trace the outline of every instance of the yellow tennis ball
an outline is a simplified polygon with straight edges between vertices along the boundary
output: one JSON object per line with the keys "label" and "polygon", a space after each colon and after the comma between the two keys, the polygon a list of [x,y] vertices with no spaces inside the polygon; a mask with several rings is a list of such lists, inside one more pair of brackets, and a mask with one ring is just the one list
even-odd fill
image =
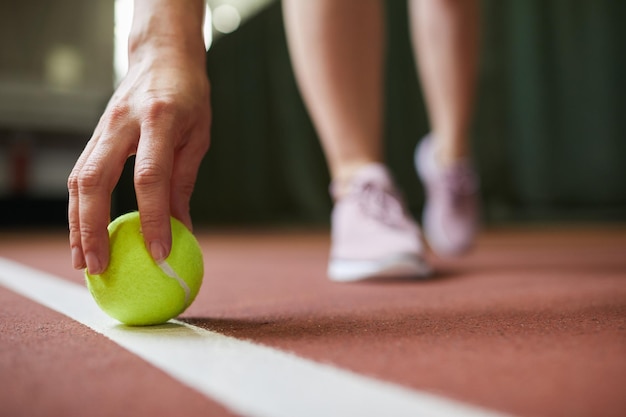
{"label": "yellow tennis ball", "polygon": [[110,240],[110,261],[106,270],[98,275],[92,275],[85,271],[87,285],[93,297],[102,310],[112,317],[125,324],[137,326],[161,324],[183,312],[194,300],[201,286],[204,270],[202,254],[198,242],[190,231],[178,220],[171,218],[172,238],[172,248],[168,257],[162,262],[156,264],[147,249],[141,231],[139,212],[131,212],[119,217],[109,224],[108,229]]}

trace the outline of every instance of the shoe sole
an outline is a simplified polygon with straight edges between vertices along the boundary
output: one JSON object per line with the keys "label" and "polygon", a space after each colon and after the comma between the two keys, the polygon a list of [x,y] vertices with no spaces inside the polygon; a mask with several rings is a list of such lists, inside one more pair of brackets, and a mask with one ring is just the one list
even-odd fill
{"label": "shoe sole", "polygon": [[390,279],[427,278],[432,274],[432,270],[425,260],[415,256],[403,256],[390,258],[382,261],[355,260],[335,259],[329,262],[328,272],[329,280],[337,282],[352,282],[379,279]]}

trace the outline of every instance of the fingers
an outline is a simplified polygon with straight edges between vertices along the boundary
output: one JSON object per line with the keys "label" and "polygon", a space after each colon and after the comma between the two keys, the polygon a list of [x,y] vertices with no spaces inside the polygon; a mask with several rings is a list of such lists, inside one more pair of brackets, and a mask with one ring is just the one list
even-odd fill
{"label": "fingers", "polygon": [[77,162],[68,180],[69,199],[68,216],[70,231],[70,242],[73,266],[78,269],[86,267],[91,274],[98,274],[104,271],[108,265],[109,255],[107,226],[110,218],[111,193],[121,174],[125,162],[132,150],[132,142],[136,143],[138,131],[122,123],[107,123],[101,122]]}
{"label": "fingers", "polygon": [[77,269],[82,269],[86,267],[86,264],[82,248],[79,215],[79,198],[80,200],[79,186],[80,170],[91,153],[102,130],[102,123],[98,123],[91,139],[87,144],[69,175],[68,182],[69,199],[68,202],[68,219],[70,235],[70,243],[73,268]]}
{"label": "fingers", "polygon": [[135,162],[134,180],[136,196],[141,219],[142,231],[146,246],[155,261],[162,261],[168,256],[171,249],[170,206],[170,184],[171,180],[175,146],[181,133],[175,122],[174,112],[168,103],[162,102],[151,103],[142,124],[142,129]]}
{"label": "fingers", "polygon": [[85,258],[82,249],[79,215],[79,198],[80,200],[79,185],[80,171],[92,149],[96,142],[92,139],[88,143],[71,172],[68,181],[68,190],[69,194],[68,207],[68,218],[70,237],[70,244],[73,268],[78,269],[86,268]]}
{"label": "fingers", "polygon": [[141,66],[136,66],[138,72],[127,76],[112,99],[99,124],[68,179],[69,199],[68,212],[72,261],[75,268],[87,268],[92,275],[105,271],[109,261],[108,234],[106,228],[109,222],[111,194],[120,176],[129,155],[136,153],[134,179],[135,189],[146,247],[156,261],[161,261],[169,255],[171,244],[170,212],[191,228],[189,201],[201,160],[208,147],[208,128],[210,115],[206,79],[173,75],[166,77],[143,74]]}
{"label": "fingers", "polygon": [[209,147],[209,123],[207,118],[206,122],[191,135],[187,144],[177,152],[174,161],[171,184],[170,206],[172,211],[172,215],[186,225],[189,230],[193,230],[189,207],[191,197],[195,184],[198,172],[201,162]]}
{"label": "fingers", "polygon": [[[208,147],[208,122],[196,127],[175,156],[176,144],[180,142],[180,128],[172,111],[160,102],[149,107],[140,129],[138,123],[111,123],[110,119],[104,128],[99,126],[74,167],[68,181],[69,197],[68,214],[70,229],[70,241],[73,266],[78,269],[86,267],[91,274],[98,274],[106,269],[109,259],[108,234],[106,228],[110,220],[111,194],[120,176],[128,156],[136,151],[134,180],[138,206],[141,214],[142,231],[147,248],[157,262],[168,257],[171,248],[170,205],[174,216],[191,228],[191,220],[189,214],[189,200],[201,160]],[[174,172],[174,158],[176,158],[176,169]]]}

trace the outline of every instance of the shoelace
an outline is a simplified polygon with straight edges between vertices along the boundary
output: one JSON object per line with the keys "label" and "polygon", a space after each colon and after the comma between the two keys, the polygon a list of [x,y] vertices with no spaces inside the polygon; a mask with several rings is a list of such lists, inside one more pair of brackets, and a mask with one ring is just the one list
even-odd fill
{"label": "shoelace", "polygon": [[371,182],[367,182],[358,185],[356,190],[353,191],[352,196],[357,199],[359,207],[366,216],[375,219],[388,226],[394,228],[404,228],[406,221],[406,211],[397,192],[380,186]]}

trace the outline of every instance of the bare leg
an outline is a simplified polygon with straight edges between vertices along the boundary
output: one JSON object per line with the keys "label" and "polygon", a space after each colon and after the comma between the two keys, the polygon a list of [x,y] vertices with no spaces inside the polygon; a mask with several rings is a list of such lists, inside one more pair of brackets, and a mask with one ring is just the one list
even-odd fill
{"label": "bare leg", "polygon": [[283,4],[287,36],[296,77],[305,102],[318,132],[333,179],[340,183],[350,178],[355,171],[366,164],[381,161],[382,79],[383,25],[381,0],[284,0]]}
{"label": "bare leg", "polygon": [[439,162],[444,166],[453,164],[456,160],[466,158],[469,152],[468,139],[474,101],[478,54],[478,26],[479,8],[477,0],[411,0],[410,8],[412,36],[420,75],[433,132],[435,153]]}

